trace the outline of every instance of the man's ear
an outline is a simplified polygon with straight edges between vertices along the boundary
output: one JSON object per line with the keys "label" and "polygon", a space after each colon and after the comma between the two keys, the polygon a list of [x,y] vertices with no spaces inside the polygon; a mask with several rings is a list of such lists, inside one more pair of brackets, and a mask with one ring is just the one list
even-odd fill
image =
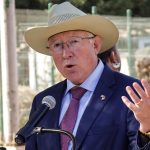
{"label": "man's ear", "polygon": [[94,39],[94,48],[97,54],[101,51],[102,43],[102,38],[98,36],[95,36]]}

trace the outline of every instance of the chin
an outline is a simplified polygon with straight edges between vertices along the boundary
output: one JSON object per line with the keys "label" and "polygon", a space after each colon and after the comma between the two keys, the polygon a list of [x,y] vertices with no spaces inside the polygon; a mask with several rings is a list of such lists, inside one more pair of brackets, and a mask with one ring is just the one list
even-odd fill
{"label": "chin", "polygon": [[70,72],[64,75],[66,79],[70,80],[71,82],[77,85],[79,85],[84,82],[83,76],[80,76],[82,75],[78,73],[80,72]]}
{"label": "chin", "polygon": [[69,80],[76,85],[79,85],[83,83],[84,81],[78,78],[70,78]]}

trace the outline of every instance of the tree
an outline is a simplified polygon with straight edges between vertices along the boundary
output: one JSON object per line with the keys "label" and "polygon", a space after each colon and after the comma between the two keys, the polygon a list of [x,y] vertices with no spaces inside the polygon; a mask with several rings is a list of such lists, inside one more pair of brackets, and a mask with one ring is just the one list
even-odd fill
{"label": "tree", "polygon": [[1,49],[1,67],[2,87],[2,91],[3,119],[3,138],[5,143],[9,144],[9,142],[11,142],[13,138],[13,134],[17,131],[19,118],[18,119],[19,112],[18,114],[19,107],[18,98],[17,93],[18,93],[17,89],[18,84],[17,67],[17,62],[16,43],[16,28],[15,5],[15,0],[7,1],[6,5],[4,5],[4,1],[5,0],[1,1]]}
{"label": "tree", "polygon": [[16,8],[29,9],[46,9],[47,7],[48,1],[50,0],[16,0]]}
{"label": "tree", "polygon": [[[133,13],[133,16],[150,17],[150,11],[149,7],[150,5],[150,1],[148,0],[134,0],[130,1],[124,0],[69,0],[67,1],[69,1],[80,9],[87,13],[91,13],[91,8],[93,5],[97,6],[97,11],[99,14],[112,15],[124,16],[126,15],[126,11],[127,9],[131,9]],[[31,9],[47,9],[47,6],[49,2],[53,3],[54,4],[58,4],[63,2],[68,0],[66,0],[16,0],[16,8]]]}
{"label": "tree", "polygon": [[70,2],[71,2],[79,8],[83,10],[83,11],[87,13],[91,13],[91,8],[93,5],[97,6],[97,12],[98,14],[113,15],[124,16],[126,15],[126,11],[127,9],[131,9],[133,13],[133,16],[148,17],[150,17],[150,11],[149,7],[150,5],[150,1],[148,0],[140,0],[142,1],[136,0],[129,1],[125,0],[89,0],[70,0]]}

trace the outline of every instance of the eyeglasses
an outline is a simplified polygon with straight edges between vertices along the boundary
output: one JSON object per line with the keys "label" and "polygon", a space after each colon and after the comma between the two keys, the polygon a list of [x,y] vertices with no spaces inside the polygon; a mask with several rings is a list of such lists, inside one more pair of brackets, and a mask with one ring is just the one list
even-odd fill
{"label": "eyeglasses", "polygon": [[91,39],[95,37],[96,36],[91,36],[93,37],[72,37],[67,41],[66,42],[60,41],[56,41],[53,43],[48,45],[50,46],[46,48],[50,48],[50,50],[51,50],[58,53],[62,52],[63,48],[64,50],[65,45],[65,43],[68,47],[73,49],[81,46],[81,44],[82,40],[89,39]]}

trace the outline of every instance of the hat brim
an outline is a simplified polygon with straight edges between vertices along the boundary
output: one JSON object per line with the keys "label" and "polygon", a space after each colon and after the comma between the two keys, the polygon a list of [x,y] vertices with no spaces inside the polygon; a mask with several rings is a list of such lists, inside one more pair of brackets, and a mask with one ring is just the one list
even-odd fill
{"label": "hat brim", "polygon": [[33,49],[38,52],[48,55],[50,55],[50,52],[48,48],[47,47],[48,38],[58,33],[64,32],[65,31],[78,30],[82,30],[90,32],[101,37],[103,41],[102,47],[100,51],[100,53],[101,53],[114,46],[116,43],[118,39],[119,35],[118,30],[114,24],[110,21],[104,17],[97,15],[87,15],[83,16],[77,17],[76,18],[66,21],[62,23],[56,24],[51,26],[37,27],[30,29],[28,29],[25,33],[25,39],[28,45]]}

